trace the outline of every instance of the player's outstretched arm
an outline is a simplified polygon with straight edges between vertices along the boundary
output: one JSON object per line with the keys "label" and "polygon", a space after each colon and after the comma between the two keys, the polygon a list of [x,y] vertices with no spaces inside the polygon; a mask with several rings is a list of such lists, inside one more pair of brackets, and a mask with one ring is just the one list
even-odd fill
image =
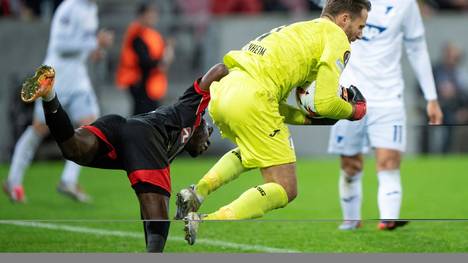
{"label": "player's outstretched arm", "polygon": [[225,65],[221,63],[215,65],[204,75],[200,81],[199,86],[202,90],[207,91],[209,91],[210,84],[214,81],[218,81],[220,80],[229,73],[229,71]]}

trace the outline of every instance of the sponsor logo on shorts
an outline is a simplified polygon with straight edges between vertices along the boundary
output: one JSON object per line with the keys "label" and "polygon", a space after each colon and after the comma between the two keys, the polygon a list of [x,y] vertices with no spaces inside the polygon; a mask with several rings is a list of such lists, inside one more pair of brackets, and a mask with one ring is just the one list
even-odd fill
{"label": "sponsor logo on shorts", "polygon": [[233,153],[241,162],[242,160],[242,158],[240,152],[233,150],[235,151],[230,152]]}
{"label": "sponsor logo on shorts", "polygon": [[275,135],[278,134],[280,131],[280,129],[278,129],[274,130],[271,134],[268,135],[271,137],[277,136]]}
{"label": "sponsor logo on shorts", "polygon": [[344,137],[345,136],[337,136],[337,143],[341,143],[343,141]]}
{"label": "sponsor logo on shorts", "polygon": [[266,196],[266,193],[261,187],[257,186],[258,187],[254,187],[260,192],[261,196]]}

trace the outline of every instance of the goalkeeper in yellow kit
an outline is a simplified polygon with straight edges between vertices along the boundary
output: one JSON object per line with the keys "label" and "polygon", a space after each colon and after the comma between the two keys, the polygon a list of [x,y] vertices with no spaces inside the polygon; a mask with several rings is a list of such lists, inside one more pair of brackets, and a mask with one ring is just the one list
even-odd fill
{"label": "goalkeeper in yellow kit", "polygon": [[[350,42],[360,38],[371,7],[369,0],[328,0],[320,18],[276,28],[248,43],[242,50],[229,52],[224,58],[224,63],[229,69],[229,74],[218,82],[214,82],[210,87],[211,100],[209,110],[211,116],[225,138],[232,140],[239,147],[225,154],[215,165],[197,184],[182,190],[177,194],[177,210],[176,219],[185,219],[186,240],[193,245],[200,220],[227,220],[256,218],[271,210],[284,207],[297,196],[295,155],[289,131],[285,123],[299,125],[322,124],[324,119],[309,119],[296,108],[286,104],[286,100],[293,88],[305,86],[316,80],[316,91],[314,95],[314,111],[326,120],[348,119],[357,120],[364,116],[366,107],[365,100],[357,89],[349,89],[353,97],[349,102],[339,96],[339,77],[350,55]],[[232,180],[242,173],[253,168],[260,168],[265,184],[249,189],[237,199],[213,213],[205,215],[195,213],[208,195],[222,185]]]}

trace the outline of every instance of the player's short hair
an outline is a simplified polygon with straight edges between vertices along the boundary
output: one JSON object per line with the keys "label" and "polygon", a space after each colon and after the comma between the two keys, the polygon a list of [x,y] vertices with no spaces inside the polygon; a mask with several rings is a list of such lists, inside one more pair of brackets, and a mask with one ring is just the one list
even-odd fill
{"label": "player's short hair", "polygon": [[363,9],[370,11],[371,9],[371,4],[369,0],[326,0],[326,4],[323,10],[322,15],[329,15],[334,17],[344,12],[349,12],[352,17],[360,16]]}
{"label": "player's short hair", "polygon": [[136,10],[136,15],[139,16],[143,15],[148,11],[152,9],[157,9],[157,6],[155,2],[151,0],[143,0],[138,3]]}

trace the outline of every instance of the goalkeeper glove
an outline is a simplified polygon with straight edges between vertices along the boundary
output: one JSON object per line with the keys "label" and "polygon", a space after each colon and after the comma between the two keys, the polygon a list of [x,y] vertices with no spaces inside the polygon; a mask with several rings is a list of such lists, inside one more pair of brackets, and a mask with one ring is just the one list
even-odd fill
{"label": "goalkeeper glove", "polygon": [[366,100],[360,91],[355,86],[351,85],[350,87],[346,89],[347,101],[352,105],[353,109],[352,116],[348,119],[351,120],[359,120],[363,118],[365,116],[367,107],[366,104]]}

